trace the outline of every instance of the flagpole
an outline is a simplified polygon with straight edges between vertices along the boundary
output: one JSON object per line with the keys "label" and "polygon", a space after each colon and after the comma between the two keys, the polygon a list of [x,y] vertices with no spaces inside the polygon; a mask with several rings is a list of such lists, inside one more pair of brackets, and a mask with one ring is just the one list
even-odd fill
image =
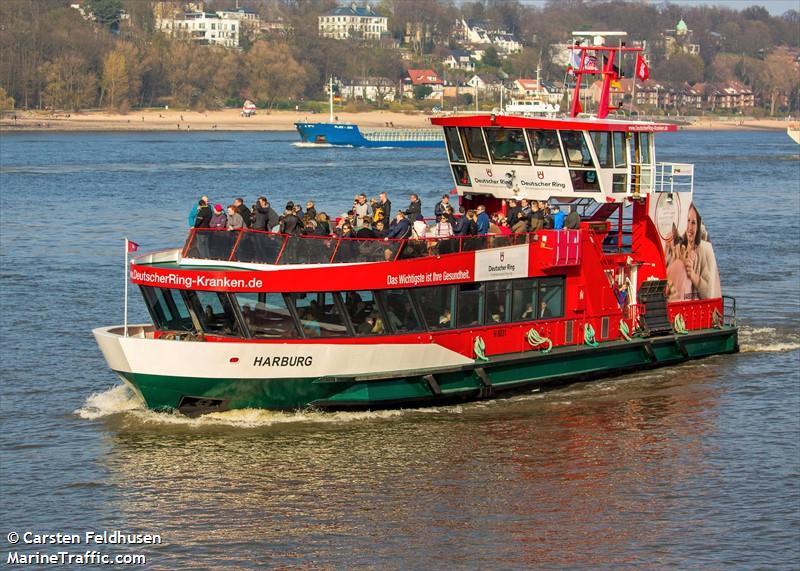
{"label": "flagpole", "polygon": [[128,260],[129,242],[127,237],[125,237],[124,246],[125,244],[125,263],[124,280],[125,278],[124,287],[124,337],[128,336],[127,316],[128,310]]}

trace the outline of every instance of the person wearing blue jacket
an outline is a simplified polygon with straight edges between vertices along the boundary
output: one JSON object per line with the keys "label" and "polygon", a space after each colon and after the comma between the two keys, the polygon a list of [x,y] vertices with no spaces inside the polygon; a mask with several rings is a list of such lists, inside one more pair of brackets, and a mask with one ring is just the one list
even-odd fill
{"label": "person wearing blue jacket", "polygon": [[484,205],[479,205],[477,209],[478,213],[477,220],[477,229],[478,235],[485,235],[489,233],[490,219],[487,213]]}
{"label": "person wearing blue jacket", "polygon": [[[195,203],[190,211],[188,218],[188,224],[190,228],[196,227],[196,220],[198,216],[198,207],[200,203]],[[200,201],[208,205],[208,196],[202,196]]]}
{"label": "person wearing blue jacket", "polygon": [[565,215],[560,209],[558,205],[554,205],[551,210],[551,214],[553,221],[553,229],[559,230],[564,228]]}

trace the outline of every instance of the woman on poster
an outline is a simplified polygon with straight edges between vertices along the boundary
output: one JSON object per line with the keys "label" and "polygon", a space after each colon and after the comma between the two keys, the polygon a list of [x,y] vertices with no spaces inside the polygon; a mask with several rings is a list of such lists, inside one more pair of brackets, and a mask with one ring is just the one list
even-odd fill
{"label": "woman on poster", "polygon": [[688,211],[687,226],[685,237],[687,252],[684,262],[687,276],[691,282],[692,292],[692,297],[702,299],[713,299],[721,296],[721,288],[719,275],[713,247],[707,239],[705,229],[702,224],[702,220],[695,206],[691,204]]}

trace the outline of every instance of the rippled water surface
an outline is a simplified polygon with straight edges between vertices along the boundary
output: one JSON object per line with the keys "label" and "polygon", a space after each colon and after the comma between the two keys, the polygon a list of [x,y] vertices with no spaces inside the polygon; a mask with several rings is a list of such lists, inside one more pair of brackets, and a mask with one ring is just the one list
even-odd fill
{"label": "rippled water surface", "polygon": [[[669,368],[498,401],[413,411],[326,414],[235,411],[194,419],[146,412],[109,372],[89,332],[94,327],[122,322],[123,238],[125,234],[148,250],[182,244],[189,207],[204,192],[216,203],[266,194],[276,205],[310,198],[331,215],[347,209],[355,193],[387,190],[396,207],[406,205],[410,191],[420,193],[426,213],[452,183],[441,150],[306,149],[292,146],[295,135],[278,133],[18,134],[0,136],[0,556],[6,562],[9,532],[112,530],[161,533],[163,544],[141,548],[100,546],[105,552],[146,553],[149,568],[257,568],[494,569],[553,568],[648,569],[797,568],[800,557],[800,149],[783,133],[683,133],[658,135],[658,160],[696,163],[696,199],[713,239],[726,294],[736,295],[743,352]],[[133,295],[130,321],[148,321],[143,304]],[[28,551],[56,552],[56,547],[27,546]]]}

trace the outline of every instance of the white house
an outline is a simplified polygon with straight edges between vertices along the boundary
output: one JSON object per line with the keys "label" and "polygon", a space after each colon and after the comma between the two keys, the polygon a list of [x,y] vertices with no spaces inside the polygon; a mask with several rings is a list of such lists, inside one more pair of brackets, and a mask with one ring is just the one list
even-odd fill
{"label": "white house", "polygon": [[443,66],[450,69],[461,69],[467,71],[474,72],[475,68],[475,63],[472,58],[472,54],[468,51],[464,50],[450,50],[450,52],[442,62]]}
{"label": "white house", "polygon": [[188,12],[170,17],[156,19],[156,28],[171,37],[188,39],[203,44],[221,45],[227,47],[239,47],[240,19],[224,18],[215,13],[201,12]]}
{"label": "white house", "polygon": [[471,45],[493,45],[500,54],[512,54],[522,51],[523,46],[512,34],[505,30],[499,29],[490,30],[487,23],[481,22],[473,22],[462,19],[456,21],[456,34],[459,40]]}
{"label": "white house", "polygon": [[395,100],[396,83],[391,79],[383,77],[369,77],[357,79],[343,80],[338,81],[339,93],[343,100],[357,100],[375,102],[380,102],[385,101],[390,102]]}
{"label": "white house", "polygon": [[388,18],[378,14],[367,4],[362,7],[354,3],[348,6],[340,6],[331,10],[318,18],[319,24],[319,36],[337,39],[353,39],[378,40],[388,33]]}

